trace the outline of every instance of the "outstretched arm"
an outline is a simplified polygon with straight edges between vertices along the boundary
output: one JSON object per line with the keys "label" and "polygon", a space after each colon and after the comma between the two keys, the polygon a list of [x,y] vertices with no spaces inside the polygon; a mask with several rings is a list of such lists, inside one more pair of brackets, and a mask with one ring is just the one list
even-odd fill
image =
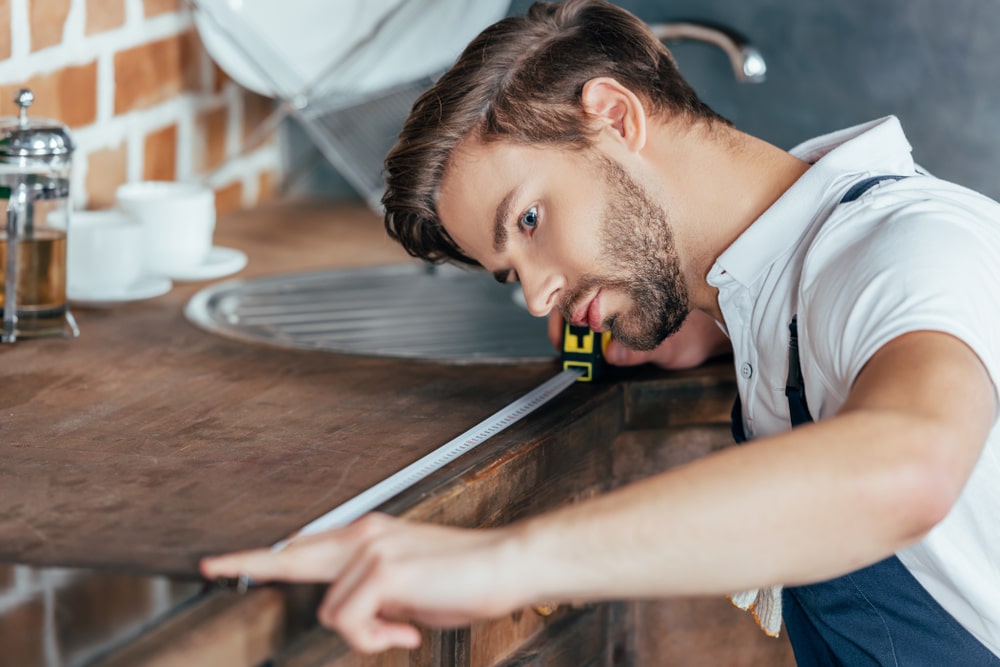
{"label": "outstretched arm", "polygon": [[740,447],[734,447],[597,498],[500,529],[466,530],[416,524],[373,514],[346,528],[302,539],[279,554],[263,550],[204,560],[201,570],[208,577],[248,574],[258,580],[280,579],[333,582],[320,611],[322,623],[340,632],[359,651],[380,651],[394,646],[413,647],[419,640],[416,624],[455,625],[521,608],[529,603],[728,592],[775,583],[803,583],[838,575],[876,561],[917,540],[946,515],[969,477],[994,419],[995,389],[978,358],[965,344],[943,333],[919,332],[901,336],[878,351],[863,370],[839,416]]}

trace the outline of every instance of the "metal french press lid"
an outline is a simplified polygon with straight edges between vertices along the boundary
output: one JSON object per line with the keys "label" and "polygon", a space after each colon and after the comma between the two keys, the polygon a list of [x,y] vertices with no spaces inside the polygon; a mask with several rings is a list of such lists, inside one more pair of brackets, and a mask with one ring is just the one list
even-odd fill
{"label": "metal french press lid", "polygon": [[19,89],[14,97],[14,102],[21,108],[17,118],[8,117],[0,118],[0,160],[7,158],[42,158],[50,156],[66,157],[73,152],[75,146],[65,125],[49,119],[28,118],[27,110],[34,101],[34,94],[29,89]]}

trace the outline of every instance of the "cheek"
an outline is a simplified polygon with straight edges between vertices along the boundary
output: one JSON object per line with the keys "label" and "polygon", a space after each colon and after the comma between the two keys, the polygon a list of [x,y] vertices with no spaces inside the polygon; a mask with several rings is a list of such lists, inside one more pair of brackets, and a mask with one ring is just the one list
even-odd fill
{"label": "cheek", "polygon": [[578,232],[568,234],[556,244],[554,244],[554,256],[569,273],[576,275],[588,274],[597,272],[602,258],[601,243],[596,234],[589,232]]}

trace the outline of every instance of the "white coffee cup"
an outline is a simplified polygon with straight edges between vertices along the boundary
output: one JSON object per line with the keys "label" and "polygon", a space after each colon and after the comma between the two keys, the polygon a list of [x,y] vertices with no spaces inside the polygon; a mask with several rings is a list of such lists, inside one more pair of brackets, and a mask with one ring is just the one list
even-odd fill
{"label": "white coffee cup", "polygon": [[67,291],[70,297],[109,297],[127,292],[128,288],[139,280],[142,272],[142,257],[141,228],[137,221],[118,210],[72,211],[67,236]]}
{"label": "white coffee cup", "polygon": [[138,220],[142,228],[143,246],[143,268],[148,273],[170,276],[197,268],[204,263],[211,249],[216,219],[214,193],[210,188],[197,184],[166,181],[147,181],[124,184],[116,190],[116,207]]}

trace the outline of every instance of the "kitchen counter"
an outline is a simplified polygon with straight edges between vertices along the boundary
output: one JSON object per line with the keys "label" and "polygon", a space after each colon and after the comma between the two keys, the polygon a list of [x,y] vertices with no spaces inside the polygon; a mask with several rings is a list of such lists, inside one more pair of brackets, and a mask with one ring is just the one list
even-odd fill
{"label": "kitchen counter", "polygon": [[[556,373],[556,362],[500,366],[455,366],[284,349],[229,340],[196,328],[183,317],[183,306],[204,283],[184,283],[160,298],[103,309],[74,309],[82,333],[78,339],[26,340],[0,349],[0,562],[93,568],[130,573],[194,578],[201,555],[270,544],[435,448]],[[712,447],[721,446],[734,387],[728,362],[682,373],[629,372],[622,381],[572,387],[541,409],[386,504],[383,510],[417,519],[466,526],[498,525],[597,493],[645,473],[648,461],[664,462],[660,446],[620,435],[627,430],[666,429]],[[350,654],[335,635],[308,625],[317,589],[264,587],[244,595],[212,590],[106,658],[100,664],[256,665],[268,659],[287,665],[491,665],[532,655],[538,660],[573,636],[595,636],[592,642],[569,641],[557,665],[604,664],[633,644],[628,607],[610,604],[558,610],[553,614],[528,612],[461,630],[427,632],[422,650],[367,659]],[[250,263],[236,278],[323,269],[414,261],[385,236],[380,219],[362,207],[299,202],[270,205],[227,217],[218,224],[216,244],[246,251]]]}

